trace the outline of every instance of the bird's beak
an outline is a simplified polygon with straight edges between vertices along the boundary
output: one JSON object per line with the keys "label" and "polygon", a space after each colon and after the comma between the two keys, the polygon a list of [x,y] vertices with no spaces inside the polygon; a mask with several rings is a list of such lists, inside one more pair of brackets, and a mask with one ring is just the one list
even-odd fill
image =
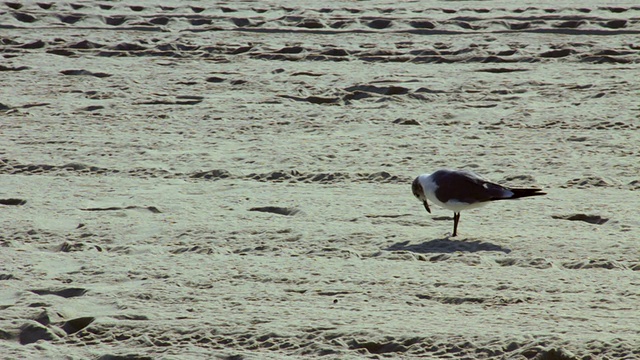
{"label": "bird's beak", "polygon": [[429,206],[426,200],[424,200],[423,203],[425,208],[428,213],[431,213]]}

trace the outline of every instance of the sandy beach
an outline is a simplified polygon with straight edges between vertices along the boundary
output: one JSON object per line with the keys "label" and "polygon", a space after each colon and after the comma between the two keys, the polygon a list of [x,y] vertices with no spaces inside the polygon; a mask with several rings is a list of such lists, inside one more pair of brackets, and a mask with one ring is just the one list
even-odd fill
{"label": "sandy beach", "polygon": [[[0,358],[6,359],[353,359],[640,359],[640,28],[640,6],[632,0],[604,6],[597,2],[426,1],[422,2],[358,1],[299,2],[111,1],[40,2],[15,0],[0,2]],[[542,187],[547,196],[500,202],[462,213],[457,237],[451,237],[453,212],[433,206],[430,215],[410,192],[414,177],[441,168],[469,169],[505,186]]]}

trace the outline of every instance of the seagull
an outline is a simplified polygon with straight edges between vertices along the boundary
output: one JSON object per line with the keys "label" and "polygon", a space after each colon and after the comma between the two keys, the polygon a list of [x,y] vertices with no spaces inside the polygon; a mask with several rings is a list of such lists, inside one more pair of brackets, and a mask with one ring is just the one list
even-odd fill
{"label": "seagull", "polygon": [[546,195],[541,189],[533,188],[509,188],[493,183],[470,171],[463,170],[441,169],[429,174],[418,175],[412,183],[412,190],[415,197],[422,202],[427,212],[431,213],[427,199],[441,207],[454,212],[454,226],[452,237],[457,236],[457,229],[460,217],[460,211],[484,206],[489,202],[496,200],[518,199],[524,197]]}

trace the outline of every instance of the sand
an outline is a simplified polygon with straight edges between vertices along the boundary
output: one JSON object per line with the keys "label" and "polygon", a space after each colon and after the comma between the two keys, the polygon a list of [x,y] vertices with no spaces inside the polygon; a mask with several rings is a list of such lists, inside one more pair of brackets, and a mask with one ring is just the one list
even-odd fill
{"label": "sand", "polygon": [[[20,0],[0,3],[0,192],[0,357],[8,359],[297,359],[310,358],[587,359],[640,359],[640,269],[638,205],[640,201],[640,8],[632,0],[605,7],[592,0],[579,3],[475,1],[392,2],[252,2],[106,1],[38,2]],[[434,206],[428,215],[410,191],[413,177],[444,167],[468,169],[508,186],[541,186],[548,196],[497,203],[462,213],[458,237],[452,238],[452,213]]]}

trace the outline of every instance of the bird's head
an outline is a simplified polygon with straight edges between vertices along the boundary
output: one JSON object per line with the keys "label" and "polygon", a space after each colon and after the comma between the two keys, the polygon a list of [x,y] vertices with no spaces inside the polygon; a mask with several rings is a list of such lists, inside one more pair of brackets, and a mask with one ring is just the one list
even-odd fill
{"label": "bird's head", "polygon": [[412,186],[412,191],[415,197],[422,202],[425,208],[428,213],[431,213],[429,206],[427,202],[423,187],[419,180],[419,176],[413,181]]}

